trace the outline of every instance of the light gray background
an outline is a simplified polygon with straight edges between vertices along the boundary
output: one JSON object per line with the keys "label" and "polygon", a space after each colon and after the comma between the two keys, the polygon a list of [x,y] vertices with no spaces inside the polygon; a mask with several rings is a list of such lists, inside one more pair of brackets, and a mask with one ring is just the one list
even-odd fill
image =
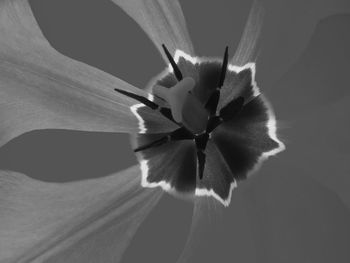
{"label": "light gray background", "polygon": [[[229,215],[224,221],[232,224],[234,235],[212,234],[218,240],[208,248],[204,239],[202,248],[203,254],[196,257],[196,262],[211,262],[216,258],[217,262],[277,262],[350,262],[350,214],[336,196],[309,178],[283,170],[283,165],[269,173],[269,165],[264,171],[236,191]],[[103,70],[141,88],[145,86],[149,79],[163,69],[164,63],[151,42],[137,25],[113,3],[107,0],[30,0],[32,7],[41,28],[51,44],[61,53]],[[0,168],[18,171],[41,180],[59,182],[104,176],[134,165],[136,161],[128,142],[128,135],[58,131],[33,131],[12,141],[0,150]],[[349,30],[350,18],[346,16],[339,16],[327,22],[310,43],[302,58],[295,64],[283,80],[286,87],[300,86],[311,87],[304,92],[309,96],[325,82],[348,86],[346,75],[349,69],[347,48],[350,44]],[[189,204],[166,195],[141,227],[126,253],[124,262],[174,262],[182,249],[190,227],[192,208]],[[252,1],[223,1],[181,1],[191,36],[198,54],[208,56],[220,56],[228,43],[233,51],[237,45]],[[284,103],[272,96],[276,111],[282,119],[288,120],[289,112],[278,112],[279,104]],[[304,140],[303,134],[290,132],[294,141]],[[349,154],[348,148],[344,147],[345,154]]]}

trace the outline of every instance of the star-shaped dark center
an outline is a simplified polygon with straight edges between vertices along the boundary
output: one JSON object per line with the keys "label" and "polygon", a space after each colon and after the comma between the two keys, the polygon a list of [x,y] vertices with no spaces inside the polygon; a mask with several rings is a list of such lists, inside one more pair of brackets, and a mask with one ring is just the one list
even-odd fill
{"label": "star-shaped dark center", "polygon": [[226,47],[222,64],[219,80],[215,89],[208,98],[204,106],[191,92],[195,84],[194,80],[190,77],[184,78],[181,71],[171,55],[165,45],[162,45],[165,53],[170,63],[177,81],[176,85],[169,89],[161,86],[155,86],[153,90],[154,94],[165,101],[171,107],[163,107],[148,99],[138,95],[119,89],[114,89],[118,92],[137,100],[153,110],[158,110],[164,116],[177,124],[179,128],[168,134],[156,140],[144,145],[138,147],[133,151],[137,152],[146,150],[150,148],[159,146],[168,142],[184,140],[193,140],[195,144],[197,155],[197,175],[202,180],[206,161],[206,147],[212,131],[222,123],[228,121],[235,116],[242,110],[245,101],[243,97],[238,97],[230,102],[218,111],[217,109],[220,97],[220,91],[225,79],[228,63],[228,47]]}

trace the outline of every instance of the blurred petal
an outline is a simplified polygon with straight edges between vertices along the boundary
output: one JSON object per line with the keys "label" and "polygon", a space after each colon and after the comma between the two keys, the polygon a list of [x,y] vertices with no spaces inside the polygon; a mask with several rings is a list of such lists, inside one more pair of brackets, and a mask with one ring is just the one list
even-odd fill
{"label": "blurred petal", "polygon": [[151,39],[163,57],[166,63],[168,64],[168,60],[161,46],[164,43],[172,55],[174,55],[177,48],[189,54],[194,54],[191,40],[187,31],[187,28],[184,16],[178,0],[174,0],[170,1],[166,0],[152,0],[148,1],[138,0],[111,0],[119,6],[129,15],[135,20]]}
{"label": "blurred petal", "polygon": [[312,111],[302,116],[290,123],[288,128],[283,131],[283,135],[291,146],[296,145],[300,147],[323,149],[331,153],[335,153],[346,156],[350,156],[350,96],[348,96],[332,104],[328,104],[322,107]]}
{"label": "blurred petal", "polygon": [[161,191],[143,189],[140,185],[140,171],[137,165],[124,171],[107,177],[70,183],[48,183],[35,180],[19,173],[0,171],[0,262],[105,262],[119,262],[123,253],[142,221],[158,201],[161,195]]}
{"label": "blurred petal", "polygon": [[264,10],[262,5],[260,1],[255,0],[252,5],[250,12],[248,16],[245,28],[242,36],[236,51],[235,51],[234,55],[231,60],[231,63],[234,65],[242,66],[248,63],[256,60],[257,45],[260,37],[261,31],[263,26]]}
{"label": "blurred petal", "polygon": [[[23,133],[36,129],[45,129],[49,128],[94,131],[121,132],[135,133],[140,132],[139,120],[131,111],[130,107],[136,104],[137,102],[113,91],[114,88],[127,90],[147,97],[146,93],[114,77],[82,63],[73,60],[60,54],[51,47],[42,34],[37,24],[27,1],[23,0],[0,1],[0,124],[0,146],[4,144],[11,139]],[[145,122],[149,121],[150,126],[159,131],[170,130],[175,126],[159,114],[143,107],[139,112]]]}
{"label": "blurred petal", "polygon": [[350,208],[350,167],[349,163],[350,159],[350,119],[349,115],[350,109],[350,97],[346,97],[340,101],[333,104],[325,106],[306,115],[291,123],[289,128],[284,130],[283,134],[288,144],[288,148],[283,159],[289,165],[301,167],[308,172],[308,175],[331,190],[339,196],[344,203]]}
{"label": "blurred petal", "polygon": [[335,258],[342,263],[350,261],[350,253],[348,246],[350,239],[350,213],[335,194],[308,177],[308,172],[298,168],[294,165],[288,165],[275,160],[269,162],[261,171],[260,175],[253,178],[233,192],[232,202],[229,208],[221,209],[202,199],[198,199],[195,205],[192,227],[188,242],[178,263],[191,262],[214,262],[218,259],[225,259],[234,262],[246,262],[259,263],[282,262],[286,263],[299,262],[316,262],[323,263],[332,262]]}
{"label": "blurred petal", "polygon": [[350,64],[350,38],[347,37],[350,25],[350,15],[336,15],[321,21],[318,25],[307,48],[303,53],[301,58],[293,66],[283,78],[272,86],[262,88],[274,107],[277,117],[283,122],[289,122],[301,117],[310,111],[317,112],[320,108],[324,108],[331,104],[336,102],[346,96],[350,96],[350,90],[348,87],[348,79]]}
{"label": "blurred petal", "polygon": [[[350,2],[345,0],[310,0],[306,1],[302,0],[291,1],[287,0],[261,0],[260,3],[254,3],[253,8],[248,19],[247,25],[237,52],[232,61],[240,64],[249,62],[247,60],[256,59],[256,41],[259,40],[258,61],[258,79],[263,87],[267,87],[280,78],[297,59],[306,47],[319,20],[328,16],[340,13],[346,13],[350,12]],[[261,31],[261,23],[263,17],[264,21]],[[263,12],[261,6],[263,7]]]}

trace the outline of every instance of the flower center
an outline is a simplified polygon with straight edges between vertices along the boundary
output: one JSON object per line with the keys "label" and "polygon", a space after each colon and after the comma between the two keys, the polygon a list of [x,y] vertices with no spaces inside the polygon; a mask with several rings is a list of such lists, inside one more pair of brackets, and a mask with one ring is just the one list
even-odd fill
{"label": "flower center", "polygon": [[209,114],[202,104],[192,93],[192,91],[196,84],[193,78],[189,77],[186,77],[181,80],[174,86],[170,88],[165,87],[160,85],[155,85],[153,89],[153,94],[161,98],[167,102],[170,106],[173,119],[184,126],[194,134],[200,134],[204,132],[206,128]]}

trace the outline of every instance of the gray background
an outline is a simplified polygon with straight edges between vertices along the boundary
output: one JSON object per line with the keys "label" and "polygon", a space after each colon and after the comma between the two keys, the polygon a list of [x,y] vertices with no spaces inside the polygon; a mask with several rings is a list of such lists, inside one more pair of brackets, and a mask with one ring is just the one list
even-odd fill
{"label": "gray background", "polygon": [[[272,160],[260,173],[236,191],[230,208],[219,220],[225,228],[216,228],[211,235],[215,242],[200,241],[196,252],[202,251],[193,262],[240,262],[350,262],[350,216],[349,212],[334,194],[298,170],[284,170],[284,165]],[[107,0],[31,0],[31,5],[41,28],[51,44],[61,53],[112,74],[140,88],[144,87],[150,78],[161,71],[164,65],[156,49],[140,28],[114,4]],[[137,163],[128,142],[128,135],[78,132],[50,130],[30,132],[12,141],[0,149],[0,168],[18,171],[40,180],[59,182],[105,176]],[[302,57],[280,82],[291,90],[294,86],[308,88],[302,96],[312,97],[313,92],[327,84],[335,83],[339,86],[349,86],[345,77],[349,68],[348,61],[350,57],[347,48],[350,44],[349,33],[350,18],[344,15],[326,21],[310,42]],[[191,223],[192,208],[189,204],[165,195],[141,227],[126,253],[124,262],[174,262],[184,246]],[[227,43],[233,51],[237,45],[252,1],[202,1],[198,10],[198,1],[181,1],[191,36],[198,54],[208,56],[220,56]],[[281,92],[270,96],[280,118],[287,121],[291,113],[283,108],[278,112],[280,102],[278,96],[282,96]],[[306,141],[301,132],[286,130],[283,134],[291,145],[296,141]],[[291,147],[290,151],[282,154],[293,159],[299,148]],[[322,171],[322,167],[313,166],[315,174]],[[348,148],[343,145],[342,153],[349,156]],[[302,167],[310,164],[306,162],[297,164]],[[290,111],[299,111],[291,106]]]}

